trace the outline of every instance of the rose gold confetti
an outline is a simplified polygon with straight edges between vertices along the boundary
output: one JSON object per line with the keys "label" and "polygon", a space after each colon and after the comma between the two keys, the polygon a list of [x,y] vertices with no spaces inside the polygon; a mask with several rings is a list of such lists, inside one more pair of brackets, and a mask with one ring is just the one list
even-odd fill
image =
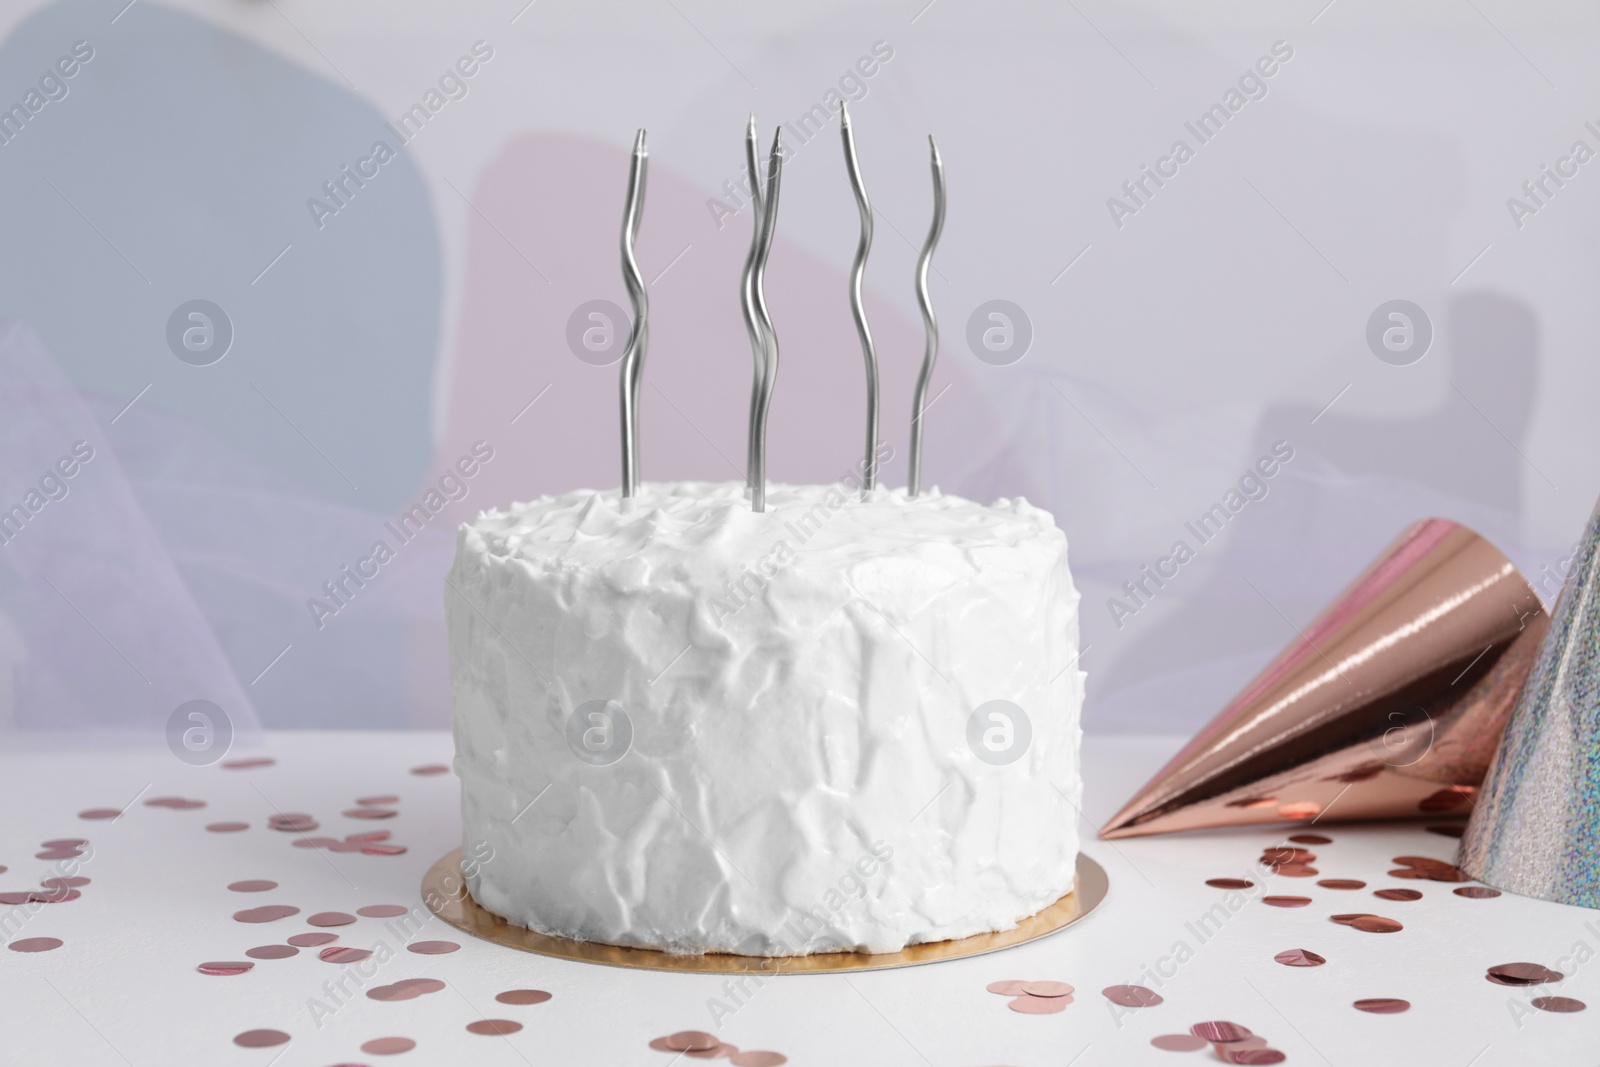
{"label": "rose gold confetti", "polygon": [[101,820],[114,819],[123,814],[122,809],[100,808],[92,808],[78,812],[78,818],[86,820]]}
{"label": "rose gold confetti", "polygon": [[1374,895],[1382,899],[1397,901],[1414,901],[1422,898],[1423,894],[1417,890],[1401,888],[1387,888],[1374,891]]}
{"label": "rose gold confetti", "polygon": [[515,989],[498,993],[495,998],[497,1002],[513,1005],[530,1005],[542,1003],[552,999],[552,994],[546,991],[535,989]]}
{"label": "rose gold confetti", "polygon": [[409,978],[400,980],[394,985],[404,988],[413,988],[419,990],[422,994],[427,994],[441,991],[446,988],[446,984],[441,980],[433,978]]}
{"label": "rose gold confetti", "polygon": [[1323,811],[1322,807],[1318,802],[1304,801],[1281,804],[1278,809],[1279,816],[1286,819],[1303,819],[1316,817]]}
{"label": "rose gold confetti", "polygon": [[73,838],[46,840],[40,843],[40,848],[61,849],[79,848],[89,843],[87,839]]}
{"label": "rose gold confetti", "polygon": [[400,798],[394,795],[382,795],[380,796],[372,796],[357,798],[356,803],[361,806],[387,806],[397,804]]}
{"label": "rose gold confetti", "polygon": [[459,943],[446,940],[415,941],[407,946],[408,951],[415,953],[431,955],[451,953],[456,951],[461,947]]}
{"label": "rose gold confetti", "polygon": [[372,1055],[391,1055],[404,1053],[416,1048],[416,1041],[405,1037],[392,1036],[372,1039],[364,1043],[360,1047],[362,1051]]}
{"label": "rose gold confetti", "polygon": [[489,1036],[502,1036],[517,1032],[523,1028],[522,1024],[511,1020],[495,1019],[481,1019],[466,1025],[467,1031],[474,1034]]}
{"label": "rose gold confetti", "polygon": [[410,909],[402,905],[386,904],[382,905],[369,905],[357,909],[357,914],[364,917],[377,918],[391,918],[407,914]]}
{"label": "rose gold confetti", "polygon": [[289,958],[298,954],[299,949],[290,945],[271,944],[246,949],[245,955],[253,959],[267,960]]}
{"label": "rose gold confetti", "polygon": [[241,962],[210,962],[199,964],[196,969],[203,974],[217,976],[230,976],[242,974],[254,968],[254,963],[239,961]]}
{"label": "rose gold confetti", "polygon": [[1466,823],[1454,823],[1456,824],[1431,825],[1426,828],[1428,832],[1454,838],[1462,838],[1466,827]]}
{"label": "rose gold confetti", "polygon": [[1453,865],[1447,862],[1429,857],[1417,856],[1398,856],[1391,861],[1400,866],[1432,870],[1433,869],[1454,869]]}
{"label": "rose gold confetti", "polygon": [[749,1050],[736,1052],[731,1056],[730,1063],[737,1067],[780,1067],[788,1062],[788,1058],[782,1054],[773,1051],[761,1050]]}
{"label": "rose gold confetti", "polygon": [[254,757],[223,761],[220,766],[225,769],[242,770],[274,765],[276,759],[269,757]]}
{"label": "rose gold confetti", "polygon": [[1366,887],[1366,882],[1355,879],[1321,879],[1317,884],[1321,887],[1336,890],[1358,890]]}
{"label": "rose gold confetti", "polygon": [[0,865],[0,873],[6,873],[4,872],[9,869],[5,865]]}
{"label": "rose gold confetti", "polygon": [[293,906],[285,905],[267,905],[260,907],[238,911],[233,916],[236,921],[247,923],[264,923],[288,917],[299,913],[299,909]]}
{"label": "rose gold confetti", "polygon": [[25,904],[31,902],[31,891],[21,891],[19,892],[0,892],[0,903],[8,906]]}
{"label": "rose gold confetti", "polygon": [[287,940],[289,945],[302,948],[308,948],[321,946],[337,940],[337,935],[325,932],[306,932],[290,936]]}
{"label": "rose gold confetti", "polygon": [[666,1043],[668,1039],[664,1037],[659,1037],[649,1041],[649,1047],[658,1051],[671,1052],[680,1051],[672,1048]]}
{"label": "rose gold confetti", "polygon": [[1506,980],[1528,984],[1538,984],[1561,981],[1566,975],[1535,963],[1515,962],[1489,967],[1487,973]]}
{"label": "rose gold confetti", "polygon": [[272,880],[260,879],[250,879],[230,883],[227,888],[235,892],[260,892],[267,891],[277,888],[278,883]]}
{"label": "rose gold confetti", "polygon": [[1466,882],[1471,880],[1470,876],[1456,867],[1446,866],[1435,869],[1428,869],[1426,873],[1430,880],[1442,882]]}
{"label": "rose gold confetti", "polygon": [[714,1048],[721,1044],[720,1040],[712,1034],[700,1031],[681,1031],[668,1036],[664,1040],[671,1051],[683,1051],[702,1050]]}
{"label": "rose gold confetti", "polygon": [[1002,980],[989,983],[986,987],[987,992],[1009,996],[1019,996],[1024,994],[1023,986],[1027,983],[1023,980]]}
{"label": "rose gold confetti", "polygon": [[1359,918],[1368,916],[1372,913],[1343,913],[1330,915],[1330,920],[1336,923],[1348,925],[1350,923]]}
{"label": "rose gold confetti", "polygon": [[1562,996],[1542,996],[1533,999],[1529,1002],[1535,1007],[1546,1012],[1563,1013],[1571,1013],[1585,1010],[1587,1006],[1583,1001],[1573,998]]}
{"label": "rose gold confetti", "polygon": [[391,856],[404,854],[407,850],[406,846],[389,844],[369,844],[362,847],[359,851],[369,855]]}
{"label": "rose gold confetti", "polygon": [[200,800],[181,797],[158,797],[145,801],[145,806],[164,807],[174,810],[190,810],[205,807],[206,803]]}
{"label": "rose gold confetti", "polygon": [[318,824],[312,815],[298,814],[274,815],[269,820],[269,826],[273,829],[285,832],[308,832],[318,828]]}
{"label": "rose gold confetti", "polygon": [[1068,996],[1075,992],[1074,987],[1070,984],[1058,981],[1028,981],[1023,983],[1022,988],[1023,993],[1032,996],[1050,998]]}
{"label": "rose gold confetti", "polygon": [[1194,1051],[1205,1047],[1209,1042],[1204,1038],[1191,1034],[1169,1034],[1157,1036],[1151,1039],[1151,1045],[1159,1049],[1170,1051]]}
{"label": "rose gold confetti", "polygon": [[1281,1063],[1286,1060],[1286,1055],[1280,1050],[1262,1047],[1241,1049],[1235,1051],[1229,1050],[1222,1053],[1223,1060],[1228,1063],[1246,1065],[1268,1065]]}
{"label": "rose gold confetti", "polygon": [[1390,933],[1402,931],[1403,925],[1399,922],[1390,918],[1374,915],[1364,915],[1349,922],[1348,925],[1359,931],[1371,933]]}
{"label": "rose gold confetti", "polygon": [[1396,1014],[1410,1010],[1411,1004],[1407,1000],[1395,998],[1368,998],[1354,1001],[1353,1006],[1358,1010],[1369,1013],[1378,1014]]}
{"label": "rose gold confetti", "polygon": [[411,768],[411,774],[425,776],[443,774],[449,773],[451,769],[449,765],[445,764],[428,764]]}
{"label": "rose gold confetti", "polygon": [[350,834],[345,837],[345,842],[362,844],[386,841],[392,836],[392,832],[387,830],[376,830]]}
{"label": "rose gold confetti", "polygon": [[76,849],[54,849],[41,851],[35,854],[36,859],[52,861],[72,859],[80,857],[84,854]]}
{"label": "rose gold confetti", "polygon": [[340,843],[338,839],[329,837],[301,837],[290,843],[293,847],[306,848],[320,848],[329,847]]}
{"label": "rose gold confetti", "polygon": [[1501,891],[1485,886],[1463,886],[1452,890],[1455,895],[1471,899],[1489,899],[1501,896]]}
{"label": "rose gold confetti", "polygon": [[1298,834],[1289,837],[1287,840],[1293,843],[1303,845],[1327,845],[1333,843],[1332,839],[1323,835],[1317,834]]}
{"label": "rose gold confetti", "polygon": [[386,819],[399,815],[397,810],[385,808],[354,808],[341,812],[345,817],[361,819]]}
{"label": "rose gold confetti", "polygon": [[208,832],[221,833],[239,832],[248,829],[249,824],[244,822],[231,821],[208,823],[205,828]]}
{"label": "rose gold confetti", "polygon": [[367,990],[366,995],[369,999],[385,1002],[396,1002],[414,999],[422,994],[422,990],[418,988],[403,986],[397,983],[390,985],[380,985]]}
{"label": "rose gold confetti", "polygon": [[355,916],[342,912],[330,911],[313,914],[305,920],[309,925],[319,927],[331,927],[348,925],[356,921]]}
{"label": "rose gold confetti", "polygon": [[1264,849],[1261,858],[1262,862],[1274,864],[1295,863],[1309,864],[1317,859],[1316,854],[1302,848],[1274,847]]}
{"label": "rose gold confetti", "polygon": [[325,962],[340,964],[349,964],[362,961],[372,956],[372,952],[368,950],[344,946],[333,946],[321,950],[318,957]]}
{"label": "rose gold confetti", "polygon": [[33,953],[49,951],[62,947],[64,943],[61,939],[50,937],[33,937],[14,940],[7,944],[7,948],[15,952]]}
{"label": "rose gold confetti", "polygon": [[1120,1006],[1138,1008],[1155,1006],[1163,1003],[1164,998],[1154,991],[1146,987],[1138,985],[1115,985],[1105,988],[1102,992],[1105,997]]}
{"label": "rose gold confetti", "polygon": [[1301,949],[1291,949],[1276,954],[1274,958],[1277,962],[1286,966],[1303,967],[1320,966],[1326,962],[1325,958],[1316,953]]}
{"label": "rose gold confetti", "polygon": [[1313,877],[1320,873],[1316,868],[1303,864],[1290,863],[1279,866],[1274,873],[1287,877]]}
{"label": "rose gold confetti", "polygon": [[[51,876],[41,880],[41,886],[56,888],[74,888],[89,884],[90,878],[79,876]],[[0,866],[0,873],[5,869]]]}
{"label": "rose gold confetti", "polygon": [[1206,880],[1205,884],[1211,887],[1228,890],[1238,890],[1252,887],[1255,883],[1246,879],[1227,877],[1217,877]]}
{"label": "rose gold confetti", "polygon": [[1427,879],[1429,876],[1427,871],[1416,869],[1405,868],[1391,870],[1386,873],[1388,877],[1400,879]]}
{"label": "rose gold confetti", "polygon": [[1311,897],[1288,895],[1273,895],[1262,898],[1262,903],[1270,906],[1284,908],[1297,908],[1306,906],[1311,903]]}
{"label": "rose gold confetti", "polygon": [[1074,999],[1070,996],[1050,997],[1039,997],[1024,995],[1010,1001],[1009,1006],[1013,1011],[1026,1014],[1049,1014],[1061,1012]]}
{"label": "rose gold confetti", "polygon": [[1226,1057],[1227,1053],[1250,1049],[1268,1047],[1266,1039],[1256,1034],[1238,1041],[1215,1045],[1215,1050],[1219,1056]]}
{"label": "rose gold confetti", "polygon": [[336,841],[324,847],[330,851],[338,853],[353,853],[363,851],[363,845],[359,843],[340,841]]}
{"label": "rose gold confetti", "polygon": [[1190,1033],[1197,1038],[1213,1043],[1228,1043],[1240,1041],[1253,1036],[1249,1029],[1238,1024],[1227,1021],[1207,1021],[1191,1025]]}
{"label": "rose gold confetti", "polygon": [[272,1047],[286,1043],[290,1040],[290,1036],[282,1031],[267,1029],[259,1029],[242,1032],[233,1037],[233,1042],[241,1047],[254,1048]]}
{"label": "rose gold confetti", "polygon": [[693,1059],[707,1059],[726,1058],[738,1051],[737,1047],[726,1043],[722,1043],[711,1049],[686,1051],[684,1055]]}
{"label": "rose gold confetti", "polygon": [[55,887],[51,888],[31,891],[28,895],[31,902],[54,903],[73,901],[80,898],[82,894],[79,890],[66,887]]}

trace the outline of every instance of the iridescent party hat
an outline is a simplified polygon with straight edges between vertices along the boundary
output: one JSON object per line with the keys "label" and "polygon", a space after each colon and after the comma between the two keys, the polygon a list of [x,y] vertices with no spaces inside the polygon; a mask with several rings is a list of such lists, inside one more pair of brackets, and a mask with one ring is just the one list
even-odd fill
{"label": "iridescent party hat", "polygon": [[1596,505],[1544,639],[1482,789],[1460,849],[1458,866],[1485,884],[1527,896],[1592,908],[1600,907],[1600,507]]}
{"label": "iridescent party hat", "polygon": [[1474,531],[1444,519],[1427,519],[1408,528],[1103,828],[1102,837],[1113,838],[1193,829],[1290,821],[1345,821],[1467,814],[1548,622],[1537,595],[1510,560]]}

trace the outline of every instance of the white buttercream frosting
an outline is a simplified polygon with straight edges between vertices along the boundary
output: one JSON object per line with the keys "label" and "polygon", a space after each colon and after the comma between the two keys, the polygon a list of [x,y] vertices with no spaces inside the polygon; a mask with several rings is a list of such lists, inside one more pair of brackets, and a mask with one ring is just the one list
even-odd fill
{"label": "white buttercream frosting", "polygon": [[[845,950],[881,951],[1012,927],[1073,888],[1077,853],[1083,675],[1077,666],[1077,594],[1067,569],[1066,540],[1048,513],[1016,498],[985,507],[954,496],[823,486],[771,486],[766,513],[754,514],[737,484],[646,484],[631,502],[613,492],[580,491],[488,512],[461,529],[446,596],[465,839],[481,860],[468,875],[475,899],[512,922],[555,936],[677,951],[776,955]],[[980,705],[999,700],[1020,707],[1028,722],[1011,721],[1014,762],[994,763],[1007,740],[1005,719],[970,720]]]}

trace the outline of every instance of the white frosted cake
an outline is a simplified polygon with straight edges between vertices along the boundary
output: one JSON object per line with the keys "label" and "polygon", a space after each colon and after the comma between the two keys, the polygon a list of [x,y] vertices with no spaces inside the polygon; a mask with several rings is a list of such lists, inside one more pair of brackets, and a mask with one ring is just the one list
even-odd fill
{"label": "white frosted cake", "polygon": [[455,738],[473,897],[506,920],[549,935],[670,951],[784,955],[847,950],[876,952],[1010,928],[1075,887],[1083,675],[1077,666],[1077,594],[1068,571],[1066,539],[1049,514],[1017,498],[984,506],[949,495],[773,485],[758,515],[739,484],[647,484],[627,503],[614,491],[580,491],[489,512],[461,529],[446,596],[453,676]]}

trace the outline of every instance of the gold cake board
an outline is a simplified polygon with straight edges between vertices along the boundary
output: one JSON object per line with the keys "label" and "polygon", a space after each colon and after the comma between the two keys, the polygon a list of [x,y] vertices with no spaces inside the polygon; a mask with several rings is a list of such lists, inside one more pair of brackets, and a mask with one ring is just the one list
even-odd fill
{"label": "gold cake board", "polygon": [[467,934],[511,948],[560,959],[629,968],[698,973],[833,973],[906,967],[991,953],[1046,937],[1084,919],[1104,901],[1110,883],[1102,865],[1082,853],[1078,854],[1075,889],[1013,929],[952,940],[914,945],[893,953],[840,952],[780,957],[763,957],[719,953],[688,955],[553,937],[516,926],[480,906],[467,891],[460,869],[461,849],[456,849],[433,864],[421,882],[424,902],[442,920]]}

